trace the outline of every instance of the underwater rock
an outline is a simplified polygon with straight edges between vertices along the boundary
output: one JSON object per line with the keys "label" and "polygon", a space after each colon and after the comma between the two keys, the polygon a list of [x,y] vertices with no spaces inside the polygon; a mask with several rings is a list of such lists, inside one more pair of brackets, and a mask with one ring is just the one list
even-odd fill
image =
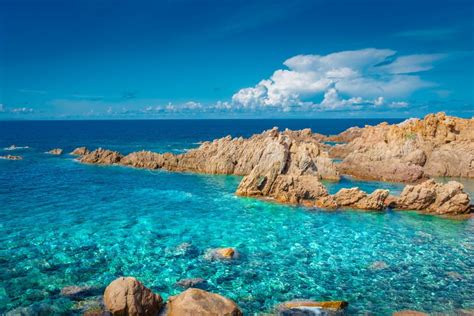
{"label": "underwater rock", "polygon": [[85,154],[79,158],[79,161],[83,163],[105,165],[115,164],[119,162],[122,158],[123,156],[119,153],[115,151],[108,150],[100,148],[97,149],[91,152]]}
{"label": "underwater rock", "polygon": [[238,251],[234,248],[228,247],[226,248],[221,248],[209,249],[206,253],[204,257],[208,260],[227,260],[238,259],[240,255]]}
{"label": "underwater rock", "polygon": [[90,151],[85,147],[77,147],[79,148],[75,148],[70,154],[72,155],[76,155],[80,156],[88,154]]}
{"label": "underwater rock", "polygon": [[389,266],[386,262],[382,261],[374,261],[369,267],[369,269],[374,270],[381,270],[389,268]]}
{"label": "underwater rock", "polygon": [[428,314],[421,312],[413,310],[404,310],[396,312],[395,312],[391,315],[394,316],[428,316]]}
{"label": "underwater rock", "polygon": [[437,183],[432,179],[417,185],[406,185],[396,203],[396,209],[417,210],[433,214],[442,215],[451,215],[464,214],[470,212],[470,199],[467,193],[464,192],[464,188],[461,183],[454,181],[450,181],[445,184]]}
{"label": "underwater rock", "polygon": [[98,289],[94,287],[88,286],[77,286],[73,285],[75,286],[67,286],[62,288],[60,292],[62,296],[64,296],[73,299],[81,299],[88,296],[94,295],[97,291]]}
{"label": "underwater rock", "polygon": [[0,159],[11,160],[21,160],[23,159],[22,156],[8,155],[4,155],[6,156],[0,156]]}
{"label": "underwater rock", "polygon": [[152,316],[156,315],[163,305],[163,301],[160,295],[154,293],[135,278],[131,277],[120,277],[109,284],[105,290],[104,295],[104,302],[107,309],[115,315],[122,315],[137,316],[139,315]]}
{"label": "underwater rock", "polygon": [[178,295],[170,297],[167,304],[168,309],[167,314],[169,316],[195,315],[210,316],[219,315],[238,316],[243,315],[236,303],[227,298],[217,294],[194,288],[191,288]]}
{"label": "underwater rock", "polygon": [[184,288],[188,288],[192,287],[197,288],[201,288],[205,286],[207,282],[205,279],[199,278],[189,278],[185,279],[182,279],[177,282],[176,281],[176,285]]}
{"label": "underwater rock", "polygon": [[63,150],[59,148],[54,148],[56,149],[52,149],[46,153],[53,155],[61,155],[63,152]]}
{"label": "underwater rock", "polygon": [[276,311],[278,315],[284,316],[291,315],[332,315],[342,315],[349,304],[345,301],[324,301],[320,302],[309,300],[295,300],[291,301],[285,302],[276,307]]}
{"label": "underwater rock", "polygon": [[347,144],[337,146],[330,151],[331,156],[345,158],[342,163],[338,166],[341,173],[352,175],[359,178],[366,179],[412,183],[425,178],[437,176],[449,176],[474,177],[474,166],[472,162],[474,158],[474,119],[465,119],[447,116],[443,113],[426,115],[424,119],[410,119],[398,124],[391,125],[384,123],[374,126],[367,126],[362,129],[360,135]]}

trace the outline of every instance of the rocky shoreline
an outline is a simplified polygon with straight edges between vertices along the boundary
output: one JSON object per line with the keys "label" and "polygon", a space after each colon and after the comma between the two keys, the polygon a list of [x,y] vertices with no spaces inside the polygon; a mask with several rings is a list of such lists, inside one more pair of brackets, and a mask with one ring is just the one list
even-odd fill
{"label": "rocky shoreline", "polygon": [[[453,176],[474,177],[474,120],[447,116],[443,113],[427,115],[423,120],[411,119],[396,125],[381,124],[362,128],[351,128],[338,135],[327,137],[307,129],[297,131],[272,129],[246,139],[226,137],[209,142],[204,142],[197,148],[178,155],[167,153],[161,154],[148,151],[133,152],[127,155],[101,148],[91,151],[84,147],[77,148],[72,152],[82,164],[119,165],[140,168],[215,174],[230,174],[244,176],[236,191],[236,195],[271,199],[280,203],[301,204],[308,206],[328,209],[351,208],[380,211],[389,208],[400,210],[414,210],[437,215],[463,215],[471,212],[470,200],[461,183],[452,181],[442,185],[429,178],[435,176]],[[358,188],[344,189],[330,196],[321,179],[338,181],[343,173],[357,178],[410,183],[397,198],[385,190],[377,190],[369,195]],[[343,141],[347,143],[328,147],[325,141]],[[333,157],[344,158],[340,165],[334,161]]]}

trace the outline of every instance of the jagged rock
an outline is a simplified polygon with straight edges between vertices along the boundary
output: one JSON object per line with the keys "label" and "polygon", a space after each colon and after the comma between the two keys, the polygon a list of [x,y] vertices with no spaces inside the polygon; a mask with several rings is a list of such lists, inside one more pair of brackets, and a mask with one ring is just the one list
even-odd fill
{"label": "jagged rock", "polygon": [[137,168],[154,169],[161,168],[164,163],[163,155],[156,153],[148,151],[141,151],[137,152],[131,153],[121,159],[120,164],[125,165],[132,166]]}
{"label": "jagged rock", "polygon": [[79,147],[77,148],[76,148],[69,154],[74,155],[82,156],[88,154],[90,151],[85,147]]}
{"label": "jagged rock", "polygon": [[8,155],[4,155],[6,156],[0,156],[0,159],[11,160],[21,160],[23,159],[22,156]]}
{"label": "jagged rock", "polygon": [[352,188],[348,189],[342,188],[344,189],[339,190],[336,194],[320,198],[314,203],[317,207],[333,209],[336,208],[354,208],[366,210],[381,210],[386,207],[385,200],[389,194],[389,190],[384,190],[378,189],[373,192],[374,193],[368,194],[358,188]]}
{"label": "jagged rock", "polygon": [[191,287],[196,288],[200,288],[204,286],[205,286],[206,282],[207,281],[201,278],[188,278],[186,279],[182,279],[177,282],[176,281],[176,285],[184,288],[189,288]]}
{"label": "jagged rock", "polygon": [[225,297],[199,289],[191,288],[178,295],[170,297],[167,305],[168,309],[167,315],[170,316],[198,315],[203,316],[225,315],[232,316],[238,316],[243,315],[238,306],[231,300]]}
{"label": "jagged rock", "polygon": [[444,215],[451,215],[464,214],[470,212],[470,197],[462,190],[464,189],[463,185],[455,181],[451,181],[445,184],[436,183],[435,181],[431,179],[417,185],[407,185],[402,192],[396,203],[396,207],[400,209],[414,210],[418,210],[433,214]]}
{"label": "jagged rock", "polygon": [[347,144],[336,146],[330,150],[331,156],[346,158],[338,167],[341,173],[353,175],[358,178],[401,182],[413,182],[432,176],[451,176],[474,177],[474,119],[465,119],[447,116],[443,113],[428,114],[423,120],[415,119],[407,120],[399,124],[391,125],[384,123],[374,126],[367,126],[362,129],[360,135]]}
{"label": "jagged rock", "polygon": [[358,127],[352,127],[336,135],[334,135],[327,137],[327,141],[337,142],[346,143],[350,142],[356,138],[361,136],[362,132],[362,129]]}
{"label": "jagged rock", "polygon": [[343,315],[344,311],[348,306],[348,302],[342,301],[326,301],[320,302],[309,300],[295,300],[293,301],[289,301],[281,304],[276,307],[276,311],[278,315],[284,316],[291,315],[324,315],[328,316],[339,315]]}
{"label": "jagged rock", "polygon": [[54,148],[56,149],[53,149],[47,152],[48,154],[55,155],[61,155],[63,152],[63,150],[59,148]]}
{"label": "jagged rock", "polygon": [[119,163],[123,156],[119,153],[115,151],[108,150],[100,148],[97,149],[84,155],[79,158],[79,161],[83,163],[94,164],[102,164],[107,165]]}
{"label": "jagged rock", "polygon": [[108,310],[114,315],[120,315],[137,316],[141,315],[146,316],[155,316],[161,308],[163,304],[163,300],[159,294],[155,294],[136,279],[132,277],[120,277],[109,284],[105,290],[104,295],[104,303]]}
{"label": "jagged rock", "polygon": [[228,247],[226,248],[221,248],[209,249],[206,253],[204,257],[208,260],[227,260],[238,259],[240,255],[238,251],[234,248]]}

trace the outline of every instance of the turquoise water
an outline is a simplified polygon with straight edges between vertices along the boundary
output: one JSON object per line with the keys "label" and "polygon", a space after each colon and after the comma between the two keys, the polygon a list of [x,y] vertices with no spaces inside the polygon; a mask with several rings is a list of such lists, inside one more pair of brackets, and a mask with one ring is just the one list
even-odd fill
{"label": "turquoise water", "polygon": [[[101,288],[120,275],[134,275],[145,284],[166,297],[183,291],[173,284],[182,278],[199,277],[207,279],[207,289],[234,299],[246,313],[267,312],[280,302],[297,298],[324,300],[343,299],[349,301],[351,314],[371,313],[388,316],[393,310],[410,309],[432,312],[451,311],[462,308],[474,308],[474,222],[450,220],[408,212],[392,212],[326,211],[281,205],[233,195],[240,178],[233,176],[218,176],[81,165],[65,154],[59,157],[42,154],[56,142],[49,136],[31,141],[16,139],[14,143],[32,147],[15,153],[25,155],[22,161],[0,161],[0,313],[22,306],[45,304],[52,305],[58,311],[71,312],[75,303],[59,295],[60,288],[70,285],[92,285]],[[234,246],[242,254],[239,260],[232,262],[206,261],[203,255],[208,248]],[[195,136],[173,142],[147,140],[140,146],[165,149],[171,147],[179,151],[192,146],[203,136],[195,132]],[[368,191],[384,186],[399,191],[400,185],[371,182],[357,182],[345,177],[340,183],[327,183],[331,192],[356,185]],[[95,138],[70,138],[70,144],[105,143],[127,151],[140,147],[139,139],[130,146],[100,134]],[[191,251],[180,251],[179,246],[184,243],[192,244]],[[3,148],[13,143],[12,137],[1,144]],[[74,146],[62,146],[69,151]]]}

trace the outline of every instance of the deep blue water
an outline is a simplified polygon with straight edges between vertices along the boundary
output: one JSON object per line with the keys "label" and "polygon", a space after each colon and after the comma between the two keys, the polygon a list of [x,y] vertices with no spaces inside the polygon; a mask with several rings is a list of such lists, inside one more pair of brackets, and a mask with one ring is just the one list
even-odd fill
{"label": "deep blue water", "polygon": [[[377,315],[389,315],[394,311],[404,309],[438,312],[474,307],[474,224],[472,220],[456,221],[408,212],[390,212],[326,211],[280,205],[253,199],[236,197],[234,193],[240,177],[139,170],[129,168],[80,165],[70,155],[51,156],[43,152],[59,146],[67,152],[78,146],[113,148],[124,153],[141,149],[180,152],[196,146],[198,142],[228,135],[247,136],[275,126],[293,129],[311,127],[315,132],[334,134],[354,125],[374,124],[379,121],[343,120],[212,120],[204,121],[34,121],[0,122],[0,149],[13,144],[31,148],[9,152],[0,150],[0,155],[9,153],[23,155],[23,161],[0,160],[0,314],[21,306],[48,304],[58,311],[77,312],[77,303],[59,295],[60,288],[70,285],[89,285],[103,287],[118,276],[133,275],[165,297],[181,292],[173,283],[185,277],[200,277],[208,280],[207,289],[234,299],[246,312],[269,312],[277,303],[297,298],[324,300],[346,300],[350,302],[350,312],[356,314],[371,312]],[[208,248],[234,246],[241,252],[241,259],[231,263],[206,261],[202,255]],[[356,185],[368,191],[385,187],[397,192],[403,187],[398,184],[356,181],[346,178],[337,183],[326,182],[331,192]],[[192,244],[194,251],[183,253],[176,249],[184,242]],[[374,269],[372,264],[384,261],[384,269]]]}

